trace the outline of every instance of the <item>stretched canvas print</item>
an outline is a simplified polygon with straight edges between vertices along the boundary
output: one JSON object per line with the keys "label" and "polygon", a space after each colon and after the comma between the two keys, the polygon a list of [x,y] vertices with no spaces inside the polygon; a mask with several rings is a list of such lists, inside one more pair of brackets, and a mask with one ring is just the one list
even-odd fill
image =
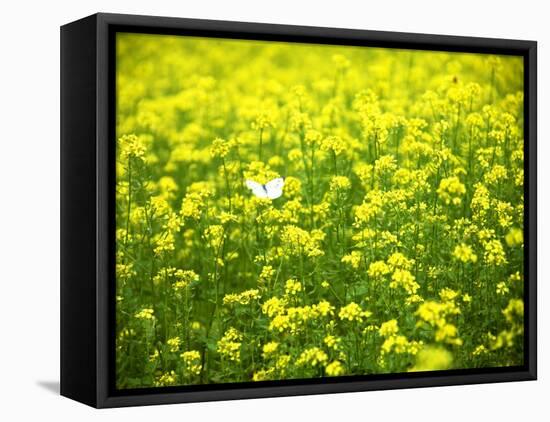
{"label": "stretched canvas print", "polygon": [[520,56],[343,46],[119,32],[116,36],[116,389],[125,389],[386,374],[459,369],[523,366],[524,360],[524,60]]}
{"label": "stretched canvas print", "polygon": [[109,407],[526,380],[536,380],[536,42],[110,14],[99,13],[61,27],[61,394],[95,407]]}

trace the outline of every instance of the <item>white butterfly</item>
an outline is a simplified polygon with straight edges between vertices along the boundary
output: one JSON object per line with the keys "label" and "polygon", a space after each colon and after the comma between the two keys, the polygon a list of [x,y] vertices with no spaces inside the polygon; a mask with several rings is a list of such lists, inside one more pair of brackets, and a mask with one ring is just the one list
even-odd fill
{"label": "white butterfly", "polygon": [[246,180],[246,185],[252,192],[256,197],[261,198],[275,199],[280,197],[283,194],[284,178],[280,177],[272,180],[268,182],[264,185],[254,181],[250,180]]}

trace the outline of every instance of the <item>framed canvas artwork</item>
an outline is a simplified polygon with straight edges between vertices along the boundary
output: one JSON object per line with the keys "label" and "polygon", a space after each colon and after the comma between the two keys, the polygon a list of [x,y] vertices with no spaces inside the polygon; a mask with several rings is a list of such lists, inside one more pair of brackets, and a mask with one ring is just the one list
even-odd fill
{"label": "framed canvas artwork", "polygon": [[105,407],[536,379],[536,42],[106,14],[97,14],[61,27],[61,225],[61,394],[96,407]]}

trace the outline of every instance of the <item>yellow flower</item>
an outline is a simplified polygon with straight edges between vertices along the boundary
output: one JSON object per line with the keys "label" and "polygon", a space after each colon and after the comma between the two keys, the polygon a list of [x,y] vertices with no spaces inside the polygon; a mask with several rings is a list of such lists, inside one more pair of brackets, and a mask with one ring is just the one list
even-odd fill
{"label": "yellow flower", "polygon": [[148,320],[155,320],[154,311],[152,308],[145,308],[135,314],[135,318],[139,319]]}
{"label": "yellow flower", "polygon": [[489,191],[482,183],[478,183],[474,185],[475,190],[472,199],[471,204],[471,208],[474,214],[474,219],[483,219],[486,215],[491,206],[490,195]]}
{"label": "yellow flower", "polygon": [[496,293],[502,295],[504,295],[508,293],[509,291],[509,289],[505,282],[498,282],[496,286]]}
{"label": "yellow flower", "polygon": [[487,184],[492,184],[499,183],[503,181],[507,178],[508,173],[505,167],[497,164],[492,167],[490,171],[485,174],[484,179]]}
{"label": "yellow flower", "polygon": [[333,176],[330,183],[330,190],[333,191],[339,191],[348,190],[351,188],[351,184],[350,179],[344,176]]}
{"label": "yellow flower", "polygon": [[360,251],[353,251],[349,254],[345,255],[341,258],[341,262],[344,263],[349,264],[352,268],[357,269],[358,269],[361,263],[362,257],[362,255]]}
{"label": "yellow flower", "polygon": [[310,129],[306,131],[305,138],[305,142],[309,145],[316,145],[320,144],[322,138],[322,134],[318,131],[316,130]]}
{"label": "yellow flower", "polygon": [[176,281],[172,284],[173,288],[177,291],[186,289],[191,283],[199,281],[199,276],[192,270],[185,270],[177,269],[174,274]]}
{"label": "yellow flower", "polygon": [[273,341],[265,344],[264,345],[262,349],[263,353],[262,355],[264,359],[266,359],[272,355],[277,351],[279,344],[279,343]]}
{"label": "yellow flower", "polygon": [[341,338],[329,334],[323,340],[327,347],[328,347],[335,350],[338,350],[340,346],[341,340]]}
{"label": "yellow flower", "polygon": [[371,317],[372,313],[368,311],[363,311],[359,305],[354,302],[352,302],[347,305],[341,308],[338,315],[341,320],[346,320],[351,322],[356,321],[361,322],[365,318]]}
{"label": "yellow flower", "polygon": [[387,337],[381,347],[382,354],[387,354],[391,353],[402,354],[406,353],[414,355],[418,352],[422,345],[422,342],[410,341],[403,335],[392,335]]}
{"label": "yellow flower", "polygon": [[339,156],[345,149],[345,145],[343,141],[340,137],[336,136],[330,136],[322,140],[321,145],[321,149],[324,151],[329,151],[335,155],[335,156]]}
{"label": "yellow flower", "polygon": [[235,145],[234,141],[227,141],[221,138],[217,138],[213,140],[211,148],[211,153],[212,157],[216,157],[225,158],[229,153],[233,146]]}
{"label": "yellow flower", "polygon": [[376,261],[372,263],[369,266],[367,273],[370,277],[375,278],[379,278],[386,275],[390,273],[390,269],[388,265],[383,261]]}
{"label": "yellow flower", "polygon": [[524,316],[524,304],[522,299],[510,299],[510,300],[506,308],[502,312],[506,319],[510,323],[515,323],[519,320],[522,320]]}
{"label": "yellow flower", "polygon": [[[252,180],[258,183],[264,184],[280,176],[277,172],[272,170],[270,166],[260,161],[251,161],[247,168],[243,173],[246,180]],[[285,192],[287,188],[285,185]]]}
{"label": "yellow flower", "polygon": [[224,227],[220,225],[212,225],[207,227],[204,233],[204,237],[208,243],[208,244],[212,249],[216,250],[221,247],[222,242],[226,236]]}
{"label": "yellow flower", "polygon": [[184,352],[179,356],[183,359],[185,371],[191,374],[195,375],[199,375],[202,369],[201,356],[199,351],[194,350]]}
{"label": "yellow flower", "polygon": [[442,301],[445,302],[451,302],[455,300],[458,296],[458,292],[448,288],[444,288],[440,290],[439,295]]}
{"label": "yellow flower", "polygon": [[286,303],[285,301],[276,297],[272,297],[262,304],[262,312],[267,315],[271,318],[284,312]]}
{"label": "yellow flower", "polygon": [[380,174],[391,172],[395,171],[397,168],[397,164],[394,155],[385,155],[376,160],[375,163],[374,168],[377,173]]}
{"label": "yellow flower", "polygon": [[292,198],[300,197],[302,185],[301,181],[298,178],[290,176],[285,178],[285,182],[284,189],[283,193],[285,197]]}
{"label": "yellow flower", "polygon": [[312,305],[312,312],[317,315],[322,316],[324,317],[333,315],[333,312],[334,308],[329,302],[325,300],[321,300],[316,304]]}
{"label": "yellow flower", "polygon": [[483,345],[480,345],[476,347],[472,353],[473,356],[479,356],[488,353],[488,352],[487,348]]}
{"label": "yellow flower", "polygon": [[286,281],[285,286],[285,293],[290,296],[293,296],[302,291],[302,286],[300,282],[294,279],[290,279]]}
{"label": "yellow flower", "polygon": [[278,314],[280,315],[275,315],[271,321],[269,327],[270,330],[275,331],[282,332],[290,328],[294,329],[295,331],[294,324],[291,325],[290,318],[288,315],[282,314]]}
{"label": "yellow flower", "polygon": [[334,361],[330,363],[325,367],[325,371],[328,376],[339,376],[344,374],[345,372],[344,368],[341,362],[337,361]]}
{"label": "yellow flower", "polygon": [[128,134],[120,137],[118,141],[118,145],[120,145],[121,151],[121,157],[127,159],[131,158],[135,158],[143,161],[146,150],[143,140],[134,134]]}
{"label": "yellow flower", "polygon": [[178,337],[174,337],[167,340],[167,345],[169,346],[169,350],[172,352],[176,352],[178,351],[181,344],[181,339]]}
{"label": "yellow flower", "polygon": [[296,362],[296,366],[310,366],[314,367],[325,363],[329,359],[326,353],[317,347],[313,347],[305,350],[300,355]]}
{"label": "yellow flower", "polygon": [[262,269],[259,276],[259,281],[262,283],[268,282],[272,278],[275,273],[275,269],[271,266],[269,265],[265,265],[267,266],[262,267]]}
{"label": "yellow flower", "polygon": [[258,114],[254,120],[251,125],[253,129],[258,130],[264,130],[271,127],[275,127],[275,114],[274,110],[263,110]]}
{"label": "yellow flower", "polygon": [[177,382],[177,374],[172,369],[171,371],[163,373],[156,381],[155,379],[154,385],[158,387],[163,386],[168,386],[175,385]]}
{"label": "yellow flower", "polygon": [[389,285],[390,288],[394,288],[401,287],[409,294],[414,295],[421,286],[415,281],[415,277],[408,270],[396,269],[392,276],[392,280]]}
{"label": "yellow flower", "polygon": [[497,239],[493,239],[485,243],[484,259],[487,264],[496,266],[500,266],[507,263],[506,255],[503,247],[501,242]]}
{"label": "yellow flower", "polygon": [[257,371],[253,373],[252,380],[253,381],[255,382],[269,380],[273,372],[273,368],[268,368],[270,369],[262,369]]}
{"label": "yellow flower", "polygon": [[389,257],[387,261],[390,267],[394,269],[397,269],[410,270],[413,266],[415,262],[413,259],[409,259],[405,257],[402,253],[398,252],[397,252],[395,253],[394,253]]}
{"label": "yellow flower", "polygon": [[234,328],[232,327],[226,331],[224,335],[217,343],[217,350],[219,354],[223,357],[228,359],[231,361],[240,361],[241,341],[242,343],[243,338],[242,334]]}
{"label": "yellow flower", "polygon": [[386,322],[382,323],[379,329],[379,334],[383,337],[389,337],[396,334],[399,330],[397,320],[393,319]]}
{"label": "yellow flower", "polygon": [[464,243],[458,244],[455,248],[453,253],[454,257],[458,259],[464,263],[469,263],[467,262],[475,263],[477,260],[477,256],[473,253],[472,248]]}
{"label": "yellow flower", "polygon": [[506,233],[505,240],[506,242],[509,247],[519,246],[523,245],[523,232],[521,229],[517,228],[511,228],[507,234]]}
{"label": "yellow flower", "polygon": [[257,300],[261,297],[260,293],[258,289],[250,289],[239,293],[234,293],[226,294],[223,299],[223,304],[226,305],[236,305],[234,304],[246,305],[250,304],[252,301]]}
{"label": "yellow flower", "polygon": [[410,305],[423,302],[424,300],[420,295],[416,294],[411,294],[413,295],[409,295],[405,300],[406,305]]}
{"label": "yellow flower", "polygon": [[440,197],[445,204],[460,205],[461,201],[461,197],[466,193],[466,189],[457,176],[450,176],[452,177],[445,178],[441,180],[439,187],[437,191]]}
{"label": "yellow flower", "polygon": [[416,356],[416,361],[414,366],[409,369],[409,372],[428,371],[443,370],[451,368],[453,361],[452,354],[444,348],[436,346],[427,346],[422,348]]}
{"label": "yellow flower", "polygon": [[309,257],[317,257],[325,254],[321,248],[321,241],[325,238],[325,233],[319,230],[314,230],[308,232],[298,227],[292,225],[288,225],[283,227],[281,235],[281,241],[288,252],[292,255],[306,255]]}
{"label": "yellow flower", "polygon": [[123,280],[127,280],[136,274],[136,273],[133,269],[133,264],[129,263],[127,264],[117,263],[116,266],[116,273],[117,279],[121,281]]}
{"label": "yellow flower", "polygon": [[157,255],[161,255],[164,253],[171,252],[175,250],[175,240],[174,236],[171,232],[167,232],[162,236],[157,236],[156,238],[154,252]]}
{"label": "yellow flower", "polygon": [[195,220],[199,220],[201,216],[202,211],[205,206],[205,198],[208,196],[195,192],[188,192],[183,199],[180,211],[181,214],[184,219],[186,218]]}
{"label": "yellow flower", "polygon": [[452,344],[461,345],[463,341],[457,338],[458,332],[456,326],[452,324],[446,324],[437,329],[435,336],[435,340],[438,342],[446,342]]}

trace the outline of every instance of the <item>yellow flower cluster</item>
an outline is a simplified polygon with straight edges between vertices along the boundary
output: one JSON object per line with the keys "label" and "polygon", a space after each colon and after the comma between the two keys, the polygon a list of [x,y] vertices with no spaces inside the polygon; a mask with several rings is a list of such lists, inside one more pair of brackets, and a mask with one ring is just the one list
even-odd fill
{"label": "yellow flower cluster", "polygon": [[237,304],[244,305],[249,305],[252,301],[260,299],[261,296],[258,289],[250,289],[240,293],[236,293],[226,294],[223,299],[224,305],[233,305]]}
{"label": "yellow flower cluster", "polygon": [[201,356],[199,351],[194,350],[183,352],[180,356],[184,363],[185,371],[193,375],[199,375],[202,369]]}
{"label": "yellow flower cluster", "polygon": [[461,183],[459,178],[456,176],[450,176],[452,177],[445,178],[441,180],[439,187],[437,191],[440,197],[444,202],[446,204],[460,205],[462,200],[461,198],[466,192],[465,185]]}
{"label": "yellow flower cluster", "polygon": [[380,328],[379,329],[379,334],[383,337],[389,337],[396,334],[399,330],[397,320],[393,319],[392,319],[381,324]]}
{"label": "yellow flower cluster", "polygon": [[284,306],[280,306],[281,302],[272,298],[268,305],[265,309],[264,313],[271,314],[272,318],[269,327],[270,330],[281,333],[288,330],[291,334],[295,334],[304,329],[307,322],[318,318],[332,316],[334,308],[327,300],[320,300],[317,304],[284,308]]}
{"label": "yellow flower cluster", "polygon": [[144,141],[140,138],[134,134],[128,134],[120,137],[118,143],[121,149],[120,155],[127,159],[135,158],[136,159],[143,160],[146,152],[146,147]]}
{"label": "yellow flower cluster", "polygon": [[497,239],[493,239],[485,243],[484,250],[485,248],[484,255],[484,259],[487,264],[496,266],[500,266],[507,263],[506,254],[503,247],[501,242]]}
{"label": "yellow flower cluster", "polygon": [[176,384],[178,380],[177,374],[176,374],[174,370],[171,370],[171,371],[164,373],[156,380],[155,379],[154,385],[157,387],[171,386]]}
{"label": "yellow flower cluster", "polygon": [[372,263],[369,266],[367,273],[370,277],[377,279],[378,279],[390,273],[391,271],[389,266],[383,261],[376,261]]}
{"label": "yellow flower cluster", "polygon": [[178,337],[175,337],[168,339],[167,342],[166,342],[169,347],[170,352],[176,352],[179,350],[181,343],[181,339]]}
{"label": "yellow flower cluster", "polygon": [[229,153],[231,149],[236,143],[233,141],[227,141],[221,138],[217,138],[213,140],[211,150],[211,156],[216,157],[225,158]]}
{"label": "yellow flower cluster", "polygon": [[344,375],[345,371],[344,367],[340,361],[334,361],[325,366],[325,372],[327,376],[339,376]]}
{"label": "yellow flower cluster", "polygon": [[352,302],[347,305],[341,308],[338,314],[339,318],[342,320],[353,322],[353,321],[362,322],[364,318],[369,318],[373,313],[369,311],[364,311],[356,302]]}
{"label": "yellow flower cluster", "polygon": [[398,268],[394,272],[392,276],[392,280],[389,285],[389,287],[394,289],[400,287],[404,289],[409,295],[414,295],[421,286],[415,281],[415,277],[407,270],[403,270]]}
{"label": "yellow flower cluster", "polygon": [[285,286],[285,293],[290,296],[293,296],[297,294],[302,291],[302,284],[298,281],[294,279],[290,279],[286,281]]}
{"label": "yellow flower cluster", "polygon": [[410,341],[403,335],[398,335],[399,329],[397,321],[398,320],[392,319],[381,324],[377,332],[385,339],[381,347],[382,354],[388,354],[392,353],[400,354],[407,353],[412,355],[416,354],[422,345],[422,342]]}
{"label": "yellow flower cluster", "polygon": [[145,308],[135,314],[135,318],[139,319],[148,320],[155,320],[154,311],[152,308]]}
{"label": "yellow flower cluster", "polygon": [[453,357],[449,351],[441,347],[435,346],[425,346],[417,353],[415,365],[408,370],[412,372],[442,370],[450,369],[452,367]]}
{"label": "yellow flower cluster", "polygon": [[283,228],[281,234],[281,240],[286,250],[289,255],[305,256],[314,258],[324,255],[324,253],[321,247],[321,243],[325,237],[325,233],[319,230],[314,230],[309,232],[293,225],[288,225]]}
{"label": "yellow flower cluster", "polygon": [[362,255],[360,251],[356,251],[354,250],[349,254],[345,255],[341,258],[341,262],[347,264],[348,264],[354,269],[358,269],[361,263],[362,259]]}
{"label": "yellow flower cluster", "polygon": [[330,190],[333,191],[342,191],[349,190],[351,187],[351,182],[348,177],[342,176],[333,176],[330,183]]}
{"label": "yellow flower cluster", "polygon": [[327,362],[328,358],[327,354],[322,350],[317,347],[313,347],[305,350],[301,353],[297,361],[296,360],[296,365],[300,366],[304,366],[306,365],[315,367],[316,366],[325,364]]}
{"label": "yellow flower cluster", "polygon": [[463,342],[458,336],[458,331],[456,326],[449,321],[450,318],[461,313],[460,309],[455,301],[458,295],[457,293],[449,289],[445,289],[440,292],[442,302],[428,301],[421,304],[417,309],[416,314],[422,321],[435,328],[435,340],[438,342],[443,342],[448,344],[460,346]]}
{"label": "yellow flower cluster", "polygon": [[264,359],[266,359],[273,355],[277,350],[279,345],[279,343],[274,341],[267,343],[263,345],[262,350],[262,355]]}
{"label": "yellow flower cluster", "polygon": [[461,243],[455,247],[453,253],[454,257],[464,263],[468,263],[469,262],[474,263],[477,261],[477,257],[470,246],[464,243]]}
{"label": "yellow flower cluster", "polygon": [[239,361],[241,354],[241,345],[243,338],[242,334],[234,328],[232,327],[226,331],[221,339],[217,343],[217,351],[222,357],[227,359],[231,361]]}

